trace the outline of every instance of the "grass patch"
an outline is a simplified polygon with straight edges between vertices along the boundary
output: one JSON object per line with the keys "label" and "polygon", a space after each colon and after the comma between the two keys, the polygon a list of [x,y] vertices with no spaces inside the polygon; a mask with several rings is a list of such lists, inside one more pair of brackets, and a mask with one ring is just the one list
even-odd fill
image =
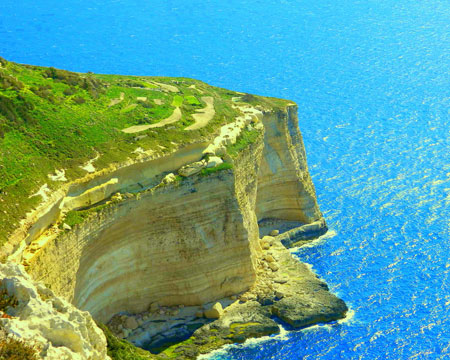
{"label": "grass patch", "polygon": [[231,145],[227,146],[227,151],[230,156],[235,157],[237,156],[237,154],[248,146],[256,141],[260,135],[260,133],[258,130],[254,129],[253,130],[243,129],[240,134],[236,140],[236,143]]}
{"label": "grass patch", "polygon": [[[220,126],[232,122],[239,113],[231,99],[239,94],[232,91],[210,86],[200,81],[184,78],[84,74],[51,68],[18,64],[1,59],[0,72],[0,247],[17,227],[21,219],[42,201],[41,196],[30,196],[46,183],[51,191],[57,190],[63,183],[50,181],[48,175],[65,168],[68,182],[88,174],[79,167],[100,153],[93,165],[99,170],[134,156],[133,151],[138,147],[162,151],[158,146],[164,146],[167,153],[174,148],[172,142],[180,144],[211,140]],[[194,85],[203,92],[203,96],[214,96],[215,117],[204,128],[193,131],[184,131],[185,127],[193,123],[192,114],[204,103],[196,97],[198,91],[189,87]],[[176,105],[182,110],[182,119],[168,127],[152,129],[138,134],[148,136],[139,138],[134,134],[125,134],[120,130],[133,125],[158,123],[172,114]],[[173,84],[180,90],[179,94],[162,91],[153,82]],[[68,215],[67,224],[75,225],[83,220],[84,212]],[[250,99],[252,103],[267,104],[275,100],[256,96]],[[123,100],[113,106],[109,106],[112,100],[120,99],[123,92]],[[147,101],[137,101],[138,97],[146,97]]]}
{"label": "grass patch", "polygon": [[200,101],[194,96],[192,95],[188,96],[185,97],[186,102],[190,105],[201,105]]}
{"label": "grass patch", "polygon": [[201,171],[200,175],[205,176],[207,176],[211,174],[219,171],[226,170],[233,168],[233,164],[224,162],[224,163],[221,164],[215,167],[209,168],[203,168]]}
{"label": "grass patch", "polygon": [[172,102],[172,106],[176,107],[180,107],[183,103],[184,100],[182,96],[178,95],[175,95],[173,98]]}

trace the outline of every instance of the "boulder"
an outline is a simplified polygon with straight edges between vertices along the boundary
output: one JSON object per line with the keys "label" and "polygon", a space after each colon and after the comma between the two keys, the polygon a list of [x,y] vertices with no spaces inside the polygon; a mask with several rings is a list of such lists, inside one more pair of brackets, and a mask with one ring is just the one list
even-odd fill
{"label": "boulder", "polygon": [[278,264],[274,262],[271,262],[267,264],[269,265],[269,266],[272,271],[275,272],[279,270],[279,268]]}
{"label": "boulder", "polygon": [[279,235],[279,230],[272,230],[269,235],[271,236],[275,236]]}
{"label": "boulder", "polygon": [[207,310],[205,310],[204,315],[206,318],[211,319],[218,319],[222,316],[223,312],[223,310],[222,305],[218,302],[216,303],[215,303],[211,309]]}
{"label": "boulder", "polygon": [[172,183],[176,181],[176,176],[172,173],[167,174],[163,179],[162,182],[164,184],[168,184]]}
{"label": "boulder", "polygon": [[265,255],[263,259],[267,262],[270,263],[276,262],[275,261],[275,260],[273,256],[269,254]]}
{"label": "boulder", "polygon": [[63,228],[64,230],[68,230],[68,231],[72,229],[73,228],[69,225],[65,223],[63,223]]}
{"label": "boulder", "polygon": [[223,161],[220,157],[214,156],[210,156],[207,163],[206,167],[209,168],[215,167],[223,163]]}
{"label": "boulder", "polygon": [[137,321],[134,317],[128,317],[125,321],[124,326],[126,329],[130,329],[132,330],[136,329],[139,325]]}

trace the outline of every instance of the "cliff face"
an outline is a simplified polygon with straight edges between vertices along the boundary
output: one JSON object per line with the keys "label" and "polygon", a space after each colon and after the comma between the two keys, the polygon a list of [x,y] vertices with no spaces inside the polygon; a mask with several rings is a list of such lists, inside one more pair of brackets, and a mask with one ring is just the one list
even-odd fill
{"label": "cliff face", "polygon": [[[222,304],[230,307],[221,320],[199,329],[196,336],[209,344],[211,328],[218,332],[214,347],[230,341],[241,341],[246,337],[278,333],[278,325],[270,318],[272,313],[299,328],[318,321],[336,320],[343,317],[347,309],[344,303],[328,292],[326,286],[304,266],[297,263],[280,243],[290,244],[300,239],[315,238],[327,230],[317,204],[314,188],[307,168],[305,152],[297,123],[296,106],[290,104],[285,111],[260,111],[254,108],[246,108],[246,115],[223,127],[219,136],[211,143],[195,143],[167,155],[123,164],[66,186],[52,196],[35,223],[23,237],[24,248],[16,252],[31,276],[80,309],[89,311],[93,318],[102,322],[112,321],[116,334],[139,343],[146,338],[159,339],[160,309],[172,309],[178,305],[189,307],[188,313],[203,313],[205,304],[238,295],[240,300],[232,304],[229,299]],[[118,326],[116,313],[136,314],[137,331]],[[83,214],[87,211],[89,215],[72,228],[62,225],[69,214]],[[232,323],[244,323],[246,336],[233,330]],[[195,323],[196,316],[190,314],[185,321]],[[236,143],[234,151],[225,147]],[[178,171],[182,176],[176,177],[172,172]],[[157,317],[151,317],[156,308]],[[170,320],[164,328],[172,326]]]}
{"label": "cliff face", "polygon": [[275,219],[307,224],[322,218],[317,202],[314,187],[308,171],[304,146],[298,126],[297,107],[292,105],[287,107],[286,112],[271,112],[264,115],[263,120],[265,127],[264,150],[259,173],[256,211],[258,220]]}
{"label": "cliff face", "polygon": [[[258,220],[270,221],[270,230],[281,223],[302,225],[318,220],[321,216],[307,169],[304,151],[297,125],[296,108],[292,106],[285,112],[267,112],[261,116],[266,135],[260,135],[256,141],[238,154],[232,170],[221,171],[205,176],[196,176],[123,200],[88,219],[84,223],[48,242],[28,259],[29,271],[34,278],[48,284],[57,293],[102,321],[106,321],[114,314],[121,311],[138,312],[146,310],[150,304],[156,302],[162,305],[198,305],[247,290],[255,282],[255,262],[260,253]],[[94,179],[86,185],[75,187],[62,203],[72,209],[92,202],[94,192],[97,202],[115,191],[133,190],[137,187],[136,183],[151,182],[157,175],[181,166],[179,159],[197,160],[195,154],[188,157],[175,155],[173,159],[156,160],[146,164],[137,164]]]}
{"label": "cliff face", "polygon": [[206,176],[193,177],[123,201],[101,212],[73,230],[59,236],[56,241],[49,241],[30,261],[29,271],[34,278],[50,285],[54,291],[68,299],[81,309],[87,310],[97,319],[104,321],[119,311],[139,312],[147,309],[154,301],[162,305],[197,305],[247,290],[256,279],[253,264],[258,235],[254,210],[256,194],[257,173],[262,150],[262,141],[258,141],[235,160],[233,171],[222,171]]}

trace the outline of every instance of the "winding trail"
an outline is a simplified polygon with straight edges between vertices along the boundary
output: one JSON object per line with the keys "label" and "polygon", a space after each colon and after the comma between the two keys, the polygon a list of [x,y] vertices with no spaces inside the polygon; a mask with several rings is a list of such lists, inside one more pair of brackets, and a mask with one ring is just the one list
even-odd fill
{"label": "winding trail", "polygon": [[195,123],[185,128],[185,130],[196,130],[203,127],[207,125],[209,121],[213,118],[215,114],[214,103],[214,98],[210,96],[206,96],[201,99],[206,103],[206,107],[198,110],[196,111],[198,112],[192,115],[195,121]]}
{"label": "winding trail", "polygon": [[151,128],[155,128],[164,126],[169,124],[174,123],[180,120],[182,115],[179,107],[176,107],[172,114],[167,118],[155,124],[143,125],[137,125],[122,129],[123,132],[128,133],[134,133],[143,131]]}

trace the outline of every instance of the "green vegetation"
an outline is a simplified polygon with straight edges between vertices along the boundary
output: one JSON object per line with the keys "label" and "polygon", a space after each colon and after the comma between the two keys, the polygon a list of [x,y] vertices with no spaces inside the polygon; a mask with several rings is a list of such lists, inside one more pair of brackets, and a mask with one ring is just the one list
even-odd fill
{"label": "green vegetation", "polygon": [[233,168],[233,164],[224,162],[224,163],[221,164],[215,167],[210,168],[206,168],[202,169],[200,175],[205,176],[223,170],[225,170]]}
{"label": "green vegetation", "polygon": [[28,344],[21,340],[11,337],[7,337],[0,340],[0,360],[38,360],[39,358],[37,349],[33,346]]}
{"label": "green vegetation", "polygon": [[244,149],[249,145],[255,142],[259,136],[260,136],[261,132],[255,129],[252,130],[244,129],[237,138],[236,143],[227,147],[227,152],[230,156],[235,157],[236,157],[238,153]]}
{"label": "green vegetation", "polygon": [[[132,152],[138,147],[169,153],[179,144],[209,140],[216,134],[219,127],[233,120],[240,113],[233,106],[238,93],[229,90],[213,87],[194,79],[156,77],[85,74],[50,68],[17,64],[0,58],[0,245],[4,243],[13,230],[17,228],[19,221],[42,201],[42,196],[34,195],[45,183],[52,192],[63,184],[48,178],[56,170],[65,169],[65,175],[69,182],[88,174],[80,166],[99,155],[93,164],[97,171],[137,155]],[[186,131],[183,129],[193,123],[192,113],[205,106],[202,96],[214,96],[215,117],[204,127],[194,131]],[[120,130],[135,125],[157,123],[171,115],[177,106],[182,110],[181,120],[168,126],[152,129],[136,134],[127,134]],[[263,105],[273,103],[285,106],[287,102],[255,96],[250,101]],[[180,92],[171,92],[155,83],[175,85]],[[69,222],[76,224],[80,219],[81,214],[72,214]]]}
{"label": "green vegetation", "polygon": [[186,96],[185,98],[186,102],[190,105],[201,105],[201,104],[196,97],[191,95],[192,96]]}
{"label": "green vegetation", "polygon": [[149,352],[142,349],[136,347],[128,341],[119,339],[111,332],[107,326],[99,323],[97,325],[102,329],[106,337],[107,343],[107,353],[111,358],[113,360],[140,360],[159,359]]}
{"label": "green vegetation", "polygon": [[183,103],[183,97],[179,95],[175,95],[173,98],[172,102],[172,106],[176,107],[180,107]]}

